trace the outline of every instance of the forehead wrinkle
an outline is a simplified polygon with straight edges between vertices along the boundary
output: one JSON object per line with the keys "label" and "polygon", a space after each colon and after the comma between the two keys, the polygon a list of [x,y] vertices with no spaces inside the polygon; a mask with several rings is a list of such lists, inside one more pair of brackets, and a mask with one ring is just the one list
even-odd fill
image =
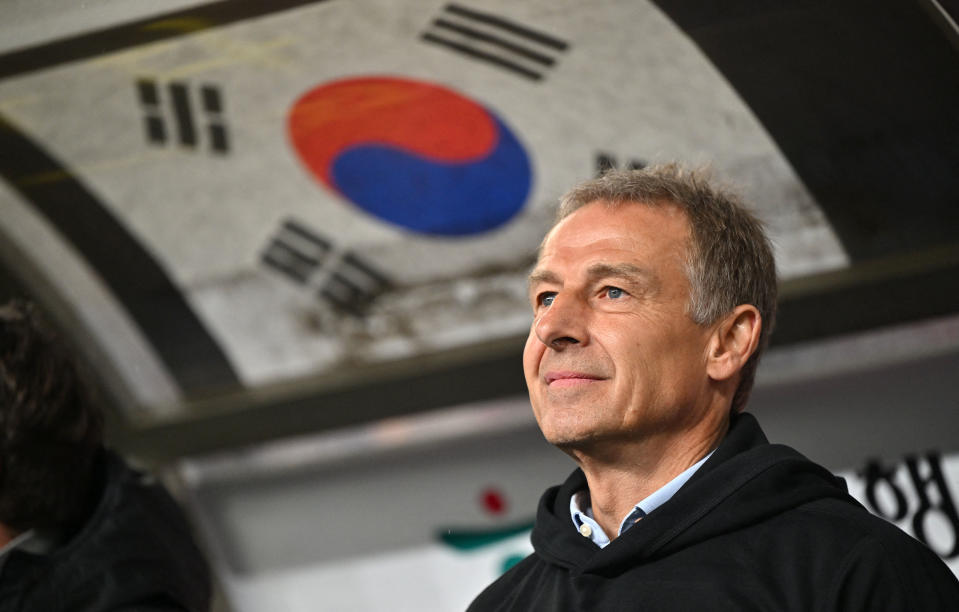
{"label": "forehead wrinkle", "polygon": [[649,270],[633,264],[627,263],[621,263],[613,264],[600,262],[590,265],[587,269],[587,275],[592,278],[612,276],[631,277],[646,278],[653,275]]}

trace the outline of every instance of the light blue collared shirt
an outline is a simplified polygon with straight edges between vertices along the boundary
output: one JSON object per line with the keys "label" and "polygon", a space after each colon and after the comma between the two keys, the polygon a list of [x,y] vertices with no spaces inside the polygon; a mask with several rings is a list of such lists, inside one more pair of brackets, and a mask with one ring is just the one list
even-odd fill
{"label": "light blue collared shirt", "polygon": [[[618,535],[621,535],[639,520],[666,502],[683,486],[715,451],[711,452],[656,491],[636,504],[619,525]],[[570,497],[570,512],[575,527],[584,537],[588,537],[602,549],[610,543],[610,539],[593,517],[588,490],[581,490]]]}

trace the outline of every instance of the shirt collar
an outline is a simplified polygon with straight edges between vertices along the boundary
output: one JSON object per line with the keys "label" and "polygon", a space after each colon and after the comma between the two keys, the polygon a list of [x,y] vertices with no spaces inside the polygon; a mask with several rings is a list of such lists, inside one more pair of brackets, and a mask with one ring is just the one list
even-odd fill
{"label": "shirt collar", "polygon": [[5,557],[8,553],[17,548],[20,548],[25,546],[34,538],[36,534],[35,530],[31,529],[19,534],[2,547],[0,547],[0,558]]}
{"label": "shirt collar", "polygon": [[[704,457],[647,497],[639,501],[620,523],[618,535],[622,535],[640,519],[652,512],[671,498],[692,476],[708,459],[714,452],[713,450]],[[588,489],[579,491],[570,497],[570,512],[575,528],[585,537],[589,537],[598,547],[603,548],[609,544],[610,539],[593,517]]]}
{"label": "shirt collar", "polygon": [[3,568],[10,554],[14,550],[20,550],[24,552],[36,555],[46,555],[55,549],[59,540],[59,534],[56,530],[30,529],[20,534],[8,542],[7,544],[0,548],[0,573],[2,573]]}

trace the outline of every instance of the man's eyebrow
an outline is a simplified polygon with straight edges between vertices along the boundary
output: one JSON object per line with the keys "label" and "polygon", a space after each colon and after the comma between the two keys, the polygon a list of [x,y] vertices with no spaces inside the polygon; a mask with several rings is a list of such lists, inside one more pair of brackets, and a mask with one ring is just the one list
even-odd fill
{"label": "man's eyebrow", "polygon": [[659,284],[658,278],[655,273],[647,269],[629,263],[613,264],[598,263],[589,267],[587,271],[588,276],[592,279],[596,279],[612,277],[617,277],[645,284],[646,285],[655,286]]}
{"label": "man's eyebrow", "polygon": [[[614,264],[598,263],[590,266],[587,270],[588,277],[593,280],[604,278],[621,278],[653,287],[658,286],[659,280],[656,274],[649,270],[629,263]],[[559,276],[550,270],[542,269],[535,269],[530,273],[527,286],[532,287],[538,283],[561,284]]]}
{"label": "man's eyebrow", "polygon": [[536,269],[530,273],[528,280],[528,286],[531,287],[539,283],[546,283],[559,284],[560,282],[559,277],[554,273],[548,270]]}

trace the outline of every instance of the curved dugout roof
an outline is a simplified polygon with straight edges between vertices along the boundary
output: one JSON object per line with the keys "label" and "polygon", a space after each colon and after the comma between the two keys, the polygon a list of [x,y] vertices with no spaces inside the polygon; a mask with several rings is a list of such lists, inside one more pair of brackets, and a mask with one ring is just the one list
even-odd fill
{"label": "curved dugout roof", "polygon": [[[128,427],[144,436],[167,436],[186,420],[193,429],[230,426],[236,443],[523,391],[518,356],[528,319],[523,280],[560,192],[608,165],[640,165],[663,159],[712,160],[720,177],[741,185],[773,235],[784,283],[780,319],[773,342],[782,345],[959,311],[959,135],[956,6],[953,2],[735,2],[722,7],[693,2],[438,2],[328,1],[217,2],[146,17],[106,10],[78,21],[85,29],[23,44],[0,55],[0,258],[9,282],[37,296],[86,349],[110,388]],[[168,453],[197,450],[188,440]]]}

